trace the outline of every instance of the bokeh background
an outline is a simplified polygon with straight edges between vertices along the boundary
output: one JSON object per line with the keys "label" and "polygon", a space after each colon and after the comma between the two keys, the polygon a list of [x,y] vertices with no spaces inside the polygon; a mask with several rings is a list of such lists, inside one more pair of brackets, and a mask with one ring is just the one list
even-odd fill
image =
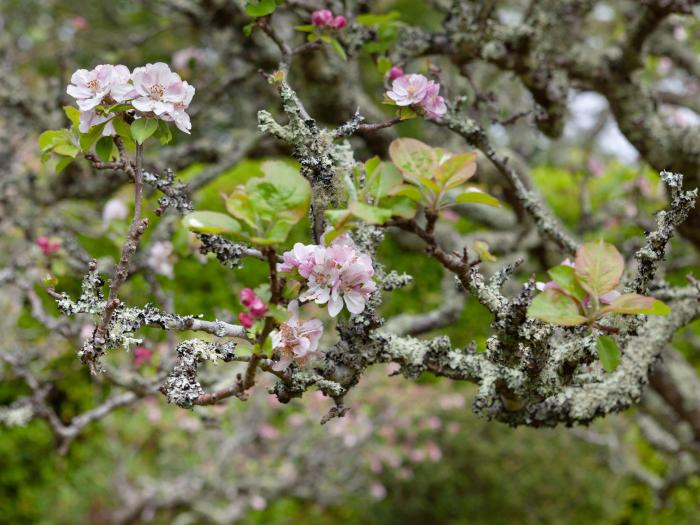
{"label": "bokeh background", "polygon": [[[8,366],[0,369],[0,491],[0,522],[10,524],[142,523],[341,524],[700,524],[700,478],[695,473],[666,484],[687,452],[663,445],[650,398],[640,407],[580,429],[516,429],[475,417],[470,408],[473,387],[427,376],[412,382],[392,375],[392,367],[374,368],[346,401],[350,414],[321,427],[319,421],[332,404],[318,393],[282,406],[258,384],[249,401],[187,411],[168,405],[163,396],[152,396],[86,427],[62,456],[47,423],[8,409],[28,388]],[[156,170],[172,169],[179,179],[193,184],[195,208],[224,210],[220,195],[258,173],[261,159],[290,157],[278,142],[256,133],[257,110],[279,111],[276,96],[257,70],[273,71],[278,61],[277,51],[261,33],[245,36],[242,28],[251,21],[234,0],[93,0],[0,0],[0,263],[20,266],[48,315],[59,315],[41,287],[41,277],[49,272],[59,280],[58,288],[75,294],[90,256],[107,265],[117,256],[129,219],[105,210],[130,206],[131,188],[122,180],[78,162],[59,174],[40,162],[36,140],[41,131],[67,124],[60,106],[70,103],[64,91],[73,70],[103,63],[123,63],[132,67],[155,61],[166,61],[198,90],[192,103],[193,135],[177,134],[172,147],[150,152],[146,164]],[[439,58],[406,63],[413,72],[438,68],[449,98],[488,92],[480,110],[496,143],[529,167],[532,179],[567,226],[584,237],[602,236],[629,252],[666,199],[657,177],[618,130],[602,95],[571,92],[564,134],[554,141],[538,132],[527,115],[503,125],[514,114],[532,109],[532,100],[514,78],[485,64],[473,65],[468,83]],[[234,319],[239,310],[237,291],[263,282],[266,272],[252,261],[233,271],[198,253],[193,240],[173,215],[147,234],[142,268],[123,290],[132,305],[153,301],[181,313],[200,313],[209,318]],[[66,420],[97,405],[116,385],[90,375],[74,355],[86,330],[64,337],[37,320],[16,283],[4,283],[0,293],[1,348],[30,355],[34,372],[51,386],[51,406]],[[382,104],[382,81],[368,49],[357,49],[345,65],[329,49],[302,56],[289,76],[311,114],[330,126],[342,123],[359,106],[372,122],[392,114]],[[438,308],[444,299],[442,271],[405,237],[388,235],[379,256],[387,266],[416,276],[413,285],[387,295],[383,310],[386,317]],[[376,13],[395,13],[382,38],[389,47],[402,23],[437,31],[442,23],[441,2],[404,0],[359,3]],[[458,151],[465,146],[420,118],[387,131],[353,139],[359,160],[382,154],[397,132]],[[161,356],[173,350],[172,335],[144,330],[145,358],[118,351],[109,356],[109,366],[148,378],[157,374]],[[623,32],[633,2],[595,2],[586,22],[597,39],[612,39]],[[483,307],[468,299],[457,322],[443,330],[457,346],[475,340],[483,348],[490,320]],[[645,81],[692,96],[695,88],[667,58],[649,56],[644,69]],[[557,261],[557,255],[534,243],[498,256],[491,269],[525,252],[528,271],[540,273]],[[464,235],[513,226],[463,211],[445,217],[454,230]],[[667,280],[680,283],[696,263],[691,249],[676,241]],[[673,344],[691,366],[700,366],[698,325],[680,332]],[[685,16],[672,35],[696,54],[700,49],[698,23]],[[275,21],[288,38],[304,39],[291,28],[305,22],[300,11],[284,11]],[[32,242],[41,235],[59,238],[64,246],[58,255],[47,259]],[[699,116],[690,109],[668,106],[667,117],[681,127],[696,124]],[[514,18],[527,2],[512,1],[501,8],[503,19]],[[295,230],[293,240],[308,240],[308,223]],[[504,189],[486,175],[482,180],[496,195]],[[158,196],[148,195],[152,219]],[[683,434],[683,427],[675,426],[662,432]]]}

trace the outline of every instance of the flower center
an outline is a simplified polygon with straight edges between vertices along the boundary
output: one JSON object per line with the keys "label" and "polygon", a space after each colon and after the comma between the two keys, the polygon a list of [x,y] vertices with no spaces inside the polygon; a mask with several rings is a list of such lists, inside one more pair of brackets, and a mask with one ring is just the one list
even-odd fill
{"label": "flower center", "polygon": [[407,92],[409,96],[411,96],[415,95],[416,91],[416,87],[411,85],[409,87],[408,85]]}
{"label": "flower center", "polygon": [[99,84],[97,80],[95,79],[94,79],[87,82],[87,86],[90,90],[95,91],[97,91],[99,87]]}
{"label": "flower center", "polygon": [[165,89],[163,85],[157,83],[153,85],[152,85],[149,90],[153,98],[159,99],[164,95]]}

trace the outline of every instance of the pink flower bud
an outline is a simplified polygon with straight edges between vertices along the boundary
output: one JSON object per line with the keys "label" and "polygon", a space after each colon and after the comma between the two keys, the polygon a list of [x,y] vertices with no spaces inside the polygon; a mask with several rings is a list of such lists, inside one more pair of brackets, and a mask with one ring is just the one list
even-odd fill
{"label": "pink flower bud", "polygon": [[343,28],[347,25],[347,20],[344,16],[340,15],[336,17],[335,17],[332,22],[331,24],[334,28],[339,30]]}
{"label": "pink flower bud", "polygon": [[244,288],[240,293],[240,300],[242,304],[246,307],[250,307],[250,305],[254,302],[257,297],[254,291],[250,288]]}
{"label": "pink flower bud", "polygon": [[267,307],[260,297],[256,297],[254,301],[248,306],[249,311],[256,317],[261,317],[267,312]]}
{"label": "pink flower bud", "polygon": [[51,241],[47,236],[41,236],[35,241],[36,245],[40,248],[45,256],[50,256],[54,254],[60,250],[61,246],[61,241],[57,240]]}
{"label": "pink flower bud", "polygon": [[404,73],[403,69],[397,66],[393,66],[389,71],[388,73],[388,77],[389,81],[393,81],[398,78],[404,76]]}
{"label": "pink flower bud", "polygon": [[334,20],[333,15],[331,11],[326,9],[318,10],[313,12],[311,16],[311,22],[314,26],[319,27],[327,26],[332,24]]}
{"label": "pink flower bud", "polygon": [[139,346],[134,349],[134,363],[136,366],[140,366],[144,364],[149,361],[153,353],[151,349],[141,346]]}
{"label": "pink flower bud", "polygon": [[88,21],[82,16],[78,16],[70,20],[71,23],[76,30],[83,30],[87,28],[88,26]]}
{"label": "pink flower bud", "polygon": [[238,319],[242,326],[246,328],[250,328],[254,325],[254,320],[249,314],[242,312],[238,314]]}

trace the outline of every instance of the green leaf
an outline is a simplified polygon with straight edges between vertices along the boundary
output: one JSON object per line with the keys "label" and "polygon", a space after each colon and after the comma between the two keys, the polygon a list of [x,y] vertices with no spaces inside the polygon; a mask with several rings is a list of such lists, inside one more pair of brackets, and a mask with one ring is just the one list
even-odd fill
{"label": "green leaf", "polygon": [[549,270],[548,273],[554,282],[562,288],[566,292],[582,303],[587,295],[586,291],[580,285],[576,276],[575,270],[572,266],[560,265]]}
{"label": "green leaf", "polygon": [[288,320],[290,316],[290,313],[288,309],[278,305],[270,304],[267,311],[265,315],[268,317],[271,317],[277,321],[277,322],[282,323]]}
{"label": "green leaf", "polygon": [[415,215],[417,210],[414,202],[406,197],[397,196],[382,199],[382,200],[379,204],[381,208],[385,208],[390,210],[392,215],[407,219],[412,219]]}
{"label": "green leaf", "polygon": [[496,257],[490,253],[490,247],[486,242],[482,241],[474,241],[473,246],[474,250],[478,253],[480,260],[486,262],[493,262],[498,261]]}
{"label": "green leaf", "polygon": [[249,37],[251,36],[253,29],[255,25],[254,23],[250,23],[243,26],[242,31],[244,35],[244,36]]}
{"label": "green leaf", "polygon": [[575,268],[578,279],[582,287],[593,296],[598,297],[615,289],[618,285],[624,270],[624,259],[613,245],[600,240],[585,243],[576,253]]}
{"label": "green leaf", "polygon": [[100,159],[104,162],[109,162],[111,159],[114,146],[113,138],[110,136],[106,136],[100,138],[97,142],[95,149],[96,153]]}
{"label": "green leaf", "polygon": [[117,117],[112,120],[114,128],[118,135],[124,139],[133,140],[132,134],[131,132],[131,128],[128,123],[121,118]]}
{"label": "green leaf", "polygon": [[400,18],[400,14],[396,11],[390,11],[392,12],[381,14],[376,14],[370,13],[358,15],[355,18],[357,22],[361,24],[369,27],[376,26],[382,26],[392,22]]}
{"label": "green leaf", "polygon": [[435,172],[437,168],[437,161],[434,149],[420,141],[412,138],[399,138],[391,142],[389,149],[389,155],[395,166],[399,169],[406,179],[415,182],[425,175],[429,175]]}
{"label": "green leaf", "polygon": [[329,42],[329,43],[338,56],[344,61],[347,61],[347,55],[344,49],[338,40],[334,38],[331,38]]}
{"label": "green leaf", "polygon": [[588,322],[587,318],[582,315],[576,301],[571,297],[556,289],[547,289],[535,297],[528,310],[528,317],[539,319],[546,322],[563,326],[575,326]]}
{"label": "green leaf", "polygon": [[596,342],[596,346],[598,357],[604,369],[609,373],[613,372],[616,369],[620,362],[620,351],[614,339],[609,336],[599,336]]}
{"label": "green leaf", "polygon": [[283,218],[295,224],[306,216],[310,204],[311,194],[311,187],[307,179],[300,174],[298,169],[282,161],[264,161],[260,167],[264,174],[262,178],[251,178],[246,185],[247,192],[250,196],[253,206],[257,209],[260,204],[261,215],[266,216],[265,211],[269,210],[270,218]]}
{"label": "green leaf", "polygon": [[316,30],[316,26],[315,26],[311,24],[306,24],[308,25],[303,25],[295,26],[294,29],[298,31],[309,33],[313,32]]}
{"label": "green leaf", "polygon": [[377,69],[381,76],[385,76],[389,71],[392,67],[392,62],[387,58],[382,56],[377,59]]}
{"label": "green leaf", "polygon": [[108,121],[104,122],[91,127],[86,133],[81,133],[79,141],[81,149],[85,151],[89,150],[102,135],[102,133]]}
{"label": "green leaf", "polygon": [[80,111],[76,108],[72,106],[66,106],[63,108],[66,115],[69,119],[73,125],[78,126],[80,125]]}
{"label": "green leaf", "polygon": [[39,146],[42,152],[50,151],[55,146],[62,143],[70,143],[70,137],[67,129],[60,129],[58,130],[48,130],[43,132],[38,139]]}
{"label": "green leaf", "polygon": [[437,180],[442,182],[446,191],[458,187],[474,175],[477,167],[476,162],[476,152],[465,153],[452,155],[444,161],[440,161],[436,176]]}
{"label": "green leaf", "polygon": [[600,312],[601,315],[608,313],[629,314],[637,314],[658,315],[667,316],[670,312],[670,307],[655,298],[632,293],[620,295],[609,304],[603,307]]}
{"label": "green leaf", "polygon": [[198,211],[187,214],[183,218],[183,224],[189,229],[194,232],[214,234],[225,233],[238,234],[241,230],[240,223],[231,217],[222,213],[206,211]]}
{"label": "green leaf", "polygon": [[350,203],[348,208],[354,216],[370,224],[382,224],[392,217],[392,211],[387,209],[375,207],[358,201],[355,201]]}
{"label": "green leaf", "polygon": [[415,186],[408,184],[403,184],[393,188],[389,191],[389,195],[400,196],[404,196],[410,199],[415,202],[422,202],[423,196],[419,189]]}
{"label": "green leaf", "polygon": [[325,210],[324,215],[331,225],[337,227],[345,223],[350,219],[352,214],[349,210],[345,209],[337,209],[333,210]]}
{"label": "green leaf", "polygon": [[372,177],[368,176],[366,184],[368,190],[374,199],[374,202],[377,203],[394,188],[402,184],[403,178],[399,170],[392,163],[378,163],[376,169],[373,170]]}
{"label": "green leaf", "polygon": [[172,134],[171,130],[169,126],[166,122],[162,120],[158,120],[158,127],[154,135],[155,137],[159,139],[162,145],[168,144],[172,139]]}
{"label": "green leaf", "polygon": [[500,202],[495,197],[474,188],[470,188],[465,192],[457,196],[455,203],[475,203],[488,205],[494,207],[501,207]]}
{"label": "green leaf", "polygon": [[245,5],[245,13],[252,17],[260,17],[268,15],[274,12],[277,6],[276,0],[248,0]]}
{"label": "green leaf", "polygon": [[80,151],[80,148],[72,144],[68,143],[60,143],[53,148],[54,152],[60,155],[71,157],[71,158],[75,158]]}
{"label": "green leaf", "polygon": [[56,164],[55,171],[56,173],[60,173],[70,164],[74,161],[74,158],[70,157],[65,157],[60,159],[58,163]]}
{"label": "green leaf", "polygon": [[158,121],[155,119],[140,118],[142,119],[135,120],[131,125],[131,134],[136,142],[139,144],[143,144],[151,135],[153,135],[158,128]]}
{"label": "green leaf", "polygon": [[417,113],[414,110],[407,106],[403,106],[405,107],[400,107],[398,113],[400,120],[409,120],[417,117]]}

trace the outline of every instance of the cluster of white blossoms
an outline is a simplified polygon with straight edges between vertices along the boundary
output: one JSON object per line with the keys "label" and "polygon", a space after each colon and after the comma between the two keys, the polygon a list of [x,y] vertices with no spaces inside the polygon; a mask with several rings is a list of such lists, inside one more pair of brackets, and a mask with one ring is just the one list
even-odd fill
{"label": "cluster of white blossoms", "polygon": [[177,127],[185,133],[189,133],[191,128],[190,118],[186,111],[195,93],[195,88],[170,69],[167,64],[161,62],[136,68],[131,73],[125,65],[98,65],[93,70],[80,69],[73,73],[67,93],[76,99],[80,112],[80,131],[85,133],[93,126],[107,122],[102,135],[115,135],[115,130],[111,121],[117,115],[104,110],[117,104],[130,104],[138,112],[136,117],[157,118],[167,122],[174,122]]}

